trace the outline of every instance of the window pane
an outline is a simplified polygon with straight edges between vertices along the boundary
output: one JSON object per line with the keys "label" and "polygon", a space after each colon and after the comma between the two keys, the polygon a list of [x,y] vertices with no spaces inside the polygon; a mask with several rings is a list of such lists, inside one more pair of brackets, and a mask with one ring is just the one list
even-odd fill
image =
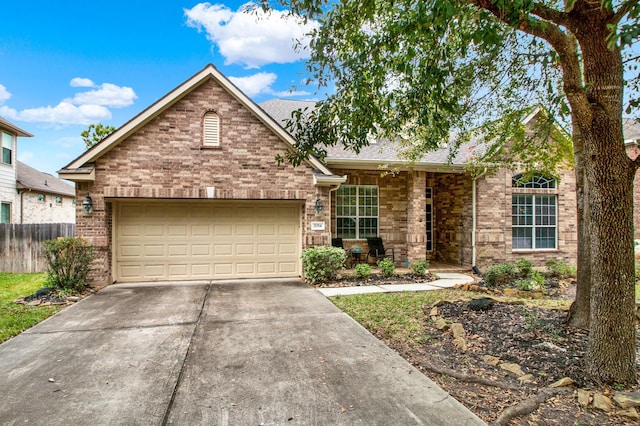
{"label": "window pane", "polygon": [[5,132],[2,132],[2,147],[10,150],[13,148],[12,144],[13,140],[13,136],[12,135]]}
{"label": "window pane", "polygon": [[12,164],[11,159],[11,150],[7,149],[3,147],[2,150],[2,162],[6,164]]}
{"label": "window pane", "polygon": [[337,237],[345,239],[356,239],[356,220],[352,218],[337,218]]}
{"label": "window pane", "polygon": [[518,227],[512,227],[512,247],[515,249],[529,249],[533,248],[532,233],[532,228]]}
{"label": "window pane", "polygon": [[7,224],[11,222],[11,205],[6,203],[2,203],[0,206],[0,223],[4,223]]}
{"label": "window pane", "polygon": [[360,238],[375,237],[377,236],[378,220],[377,218],[361,218],[359,221],[359,229],[360,233],[359,236]]}
{"label": "window pane", "polygon": [[536,230],[536,248],[541,249],[552,249],[556,248],[555,245],[555,228],[551,227],[537,227]]}

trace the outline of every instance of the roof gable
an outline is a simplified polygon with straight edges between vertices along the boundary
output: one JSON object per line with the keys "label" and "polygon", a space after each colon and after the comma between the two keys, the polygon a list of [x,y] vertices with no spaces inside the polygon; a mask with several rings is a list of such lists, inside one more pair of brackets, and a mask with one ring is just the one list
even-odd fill
{"label": "roof gable", "polygon": [[[87,171],[87,165],[94,162],[127,138],[184,97],[210,79],[214,80],[246,108],[285,143],[286,149],[294,149],[295,140],[281,125],[259,107],[211,64],[210,64],[150,106],[135,117],[126,123],[96,145],[82,154],[57,173],[65,175],[73,179],[77,178],[79,174],[85,174],[92,180],[91,170]],[[332,175],[331,171],[316,158],[310,158],[308,162],[312,168],[319,170],[323,175]]]}
{"label": "roof gable", "polygon": [[0,128],[3,128],[9,130],[14,133],[18,136],[25,137],[32,137],[33,135],[16,126],[10,122],[0,117]]}

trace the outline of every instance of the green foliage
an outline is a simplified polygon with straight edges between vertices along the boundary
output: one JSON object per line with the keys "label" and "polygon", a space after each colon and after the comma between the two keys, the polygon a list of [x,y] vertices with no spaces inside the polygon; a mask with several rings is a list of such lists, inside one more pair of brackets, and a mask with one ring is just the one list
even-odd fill
{"label": "green foliage", "polygon": [[484,275],[484,282],[487,287],[495,287],[496,285],[504,283],[515,277],[517,274],[515,265],[508,263],[503,263],[501,264],[493,265],[488,268]]}
{"label": "green foliage", "polygon": [[42,273],[34,274],[20,274],[0,273],[0,343],[1,343],[29,328],[61,309],[61,306],[37,306],[19,305],[14,302],[16,299],[30,295],[34,293],[45,285],[46,276]]}
{"label": "green foliage", "polygon": [[85,241],[79,238],[71,237],[65,237],[43,242],[43,253],[48,266],[47,277],[47,284],[57,289],[73,292],[81,292],[86,289],[88,282],[88,278],[89,266],[95,255],[94,248]]}
{"label": "green foliage", "polygon": [[425,260],[422,260],[411,263],[411,267],[412,270],[416,275],[423,276],[428,272],[429,266],[429,261]]}
{"label": "green foliage", "polygon": [[336,277],[338,271],[342,269],[347,257],[345,252],[342,248],[325,246],[320,246],[316,247],[304,249],[302,253],[303,268],[306,281],[312,284],[332,279]]}
{"label": "green foliage", "polygon": [[555,278],[562,279],[572,278],[576,276],[576,267],[567,263],[564,259],[558,258],[549,258],[545,263],[546,268],[547,270],[546,275],[551,278]]}
{"label": "green foliage", "polygon": [[545,291],[546,287],[544,277],[539,271],[532,271],[531,276],[527,278],[521,278],[515,281],[515,287],[519,288],[523,290],[532,291]]}
{"label": "green foliage", "polygon": [[116,130],[116,128],[110,125],[104,125],[100,123],[96,124],[90,124],[87,129],[81,132],[81,136],[87,148],[88,149],[100,142]]}
{"label": "green foliage", "polygon": [[516,266],[519,272],[522,277],[528,277],[531,275],[532,271],[533,265],[531,260],[526,258],[521,258],[516,261]]}
{"label": "green foliage", "polygon": [[390,277],[394,275],[395,273],[395,265],[391,259],[385,258],[377,262],[377,265],[382,273],[384,277]]}
{"label": "green foliage", "polygon": [[364,279],[370,276],[370,275],[372,271],[371,267],[367,264],[366,263],[362,263],[355,266],[355,273],[357,278],[360,279]]}
{"label": "green foliage", "polygon": [[640,262],[636,262],[635,265],[635,276],[636,282],[640,281]]}

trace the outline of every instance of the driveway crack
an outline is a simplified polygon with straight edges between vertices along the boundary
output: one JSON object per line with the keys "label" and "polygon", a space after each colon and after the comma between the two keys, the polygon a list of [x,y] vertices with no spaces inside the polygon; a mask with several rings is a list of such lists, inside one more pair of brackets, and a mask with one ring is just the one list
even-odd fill
{"label": "driveway crack", "polygon": [[202,302],[198,316],[195,322],[195,326],[185,353],[180,370],[173,390],[172,395],[164,415],[162,423],[163,426],[167,425],[168,423],[169,416],[172,410],[178,390],[181,384],[185,370],[187,366],[187,360],[199,328],[204,309],[208,300],[212,282],[210,281],[206,288],[206,292]]}

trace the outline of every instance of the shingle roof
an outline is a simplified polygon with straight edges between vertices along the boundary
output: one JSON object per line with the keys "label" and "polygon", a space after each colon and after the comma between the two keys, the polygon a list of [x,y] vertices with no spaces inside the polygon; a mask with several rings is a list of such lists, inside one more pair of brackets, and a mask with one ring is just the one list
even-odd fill
{"label": "shingle roof", "polygon": [[638,143],[640,140],[640,122],[634,119],[630,118],[624,118],[623,121],[623,131],[625,142],[631,142]]}
{"label": "shingle roof", "polygon": [[[326,160],[329,165],[339,163],[406,163],[407,161],[399,158],[398,153],[403,150],[399,140],[382,139],[362,148],[359,153],[344,149],[343,145],[329,146],[324,148],[327,152]],[[449,147],[444,147],[427,153],[418,161],[413,164],[428,165],[438,166],[446,164],[461,166],[470,161],[478,150],[479,141],[474,140],[462,144],[450,164],[448,161]],[[315,106],[315,101],[301,101],[275,99],[258,104],[262,109],[279,123],[284,126],[294,110],[307,108],[311,111]]]}
{"label": "shingle roof", "polygon": [[54,194],[75,197],[75,188],[71,185],[53,175],[41,172],[19,161],[17,163],[17,180],[18,188],[22,188]]}

